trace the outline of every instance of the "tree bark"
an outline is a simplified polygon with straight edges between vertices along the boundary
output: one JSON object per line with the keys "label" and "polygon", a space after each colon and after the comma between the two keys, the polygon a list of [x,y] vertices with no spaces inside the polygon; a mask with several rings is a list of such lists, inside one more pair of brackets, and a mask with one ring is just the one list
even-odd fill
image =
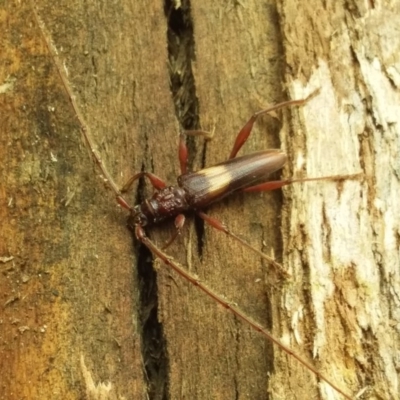
{"label": "tree bark", "polygon": [[[398,369],[399,329],[399,231],[399,99],[400,9],[368,4],[309,1],[195,2],[107,2],[55,3],[36,1],[37,13],[65,68],[69,85],[106,167],[120,186],[135,172],[147,169],[173,185],[180,171],[177,156],[178,133],[183,129],[216,130],[212,142],[189,138],[191,169],[196,170],[226,160],[238,130],[256,110],[287,99],[302,99],[319,88],[319,94],[303,106],[261,118],[240,154],[268,148],[283,148],[289,156],[283,177],[314,177],[363,173],[361,178],[300,183],[274,193],[240,193],[208,208],[207,213],[225,222],[231,230],[280,262],[292,277],[286,280],[265,261],[215,230],[189,217],[182,234],[167,252],[204,283],[240,307],[349,394],[364,399],[399,397]],[[101,399],[283,399],[342,399],[336,391],[222,308],[170,270],[133,239],[125,225],[125,214],[101,180],[82,139],[79,123],[29,4],[9,1],[2,10],[3,44],[0,90],[1,156],[0,292],[2,297],[0,333],[0,399]],[[148,229],[149,236],[161,246],[174,231],[173,222]],[[127,197],[133,205],[151,193],[150,185],[141,183]]]}

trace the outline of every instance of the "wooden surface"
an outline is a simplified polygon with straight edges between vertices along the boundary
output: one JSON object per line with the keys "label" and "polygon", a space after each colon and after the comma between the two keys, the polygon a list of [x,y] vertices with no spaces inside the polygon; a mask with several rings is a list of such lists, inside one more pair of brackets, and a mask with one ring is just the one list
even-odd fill
{"label": "wooden surface", "polygon": [[[106,166],[119,185],[140,169],[152,171],[173,185],[179,172],[177,157],[178,134],[181,128],[216,129],[212,142],[189,139],[192,169],[226,160],[236,133],[253,112],[272,103],[306,96],[320,87],[320,94],[303,107],[260,119],[243,152],[283,147],[290,159],[282,175],[295,177],[364,173],[363,180],[298,184],[276,193],[239,194],[211,207],[208,211],[257,248],[276,258],[293,276],[287,282],[258,257],[219,232],[188,219],[183,234],[167,252],[216,291],[238,305],[350,394],[365,399],[399,397],[398,360],[399,222],[399,81],[399,9],[367,8],[351,3],[324,6],[318,2],[273,1],[225,2],[221,5],[207,0],[187,6],[151,1],[104,3],[37,2],[37,11],[68,73],[70,85]],[[29,5],[11,1],[2,6],[1,126],[0,287],[0,399],[294,399],[307,398],[340,399],[339,395],[298,364],[156,260],[154,276],[150,254],[134,240],[125,226],[125,215],[102,182],[84,143],[73,111]],[[173,231],[172,224],[148,229],[152,239],[161,245]],[[132,204],[152,192],[141,184],[129,197]]]}

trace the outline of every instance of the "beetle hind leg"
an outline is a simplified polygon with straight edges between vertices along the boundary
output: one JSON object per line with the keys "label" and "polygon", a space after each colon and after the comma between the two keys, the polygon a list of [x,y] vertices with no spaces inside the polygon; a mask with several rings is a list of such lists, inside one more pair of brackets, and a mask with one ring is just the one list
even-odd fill
{"label": "beetle hind leg", "polygon": [[199,211],[197,213],[199,217],[203,219],[207,223],[211,226],[220,231],[223,232],[239,242],[246,247],[256,253],[262,258],[264,259],[277,270],[278,270],[280,274],[287,278],[291,276],[283,267],[282,265],[278,263],[271,257],[270,257],[264,253],[252,246],[247,242],[229,230],[226,225],[222,222],[214,218],[209,216],[203,212]]}

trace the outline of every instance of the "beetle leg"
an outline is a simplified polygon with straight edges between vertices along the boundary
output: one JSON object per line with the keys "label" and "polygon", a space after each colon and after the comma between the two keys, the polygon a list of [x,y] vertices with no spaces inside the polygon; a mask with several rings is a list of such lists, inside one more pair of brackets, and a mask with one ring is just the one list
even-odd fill
{"label": "beetle leg", "polygon": [[179,214],[175,219],[174,223],[176,230],[175,232],[162,248],[162,250],[164,250],[170,246],[181,232],[185,222],[185,217],[183,214]]}
{"label": "beetle leg", "polygon": [[272,258],[268,256],[259,250],[252,246],[247,242],[229,230],[226,225],[222,222],[214,218],[209,216],[203,212],[199,211],[198,210],[197,215],[201,218],[207,223],[218,230],[223,232],[239,242],[246,247],[256,253],[270,264],[276,268],[279,272],[287,278],[291,275],[285,270],[284,270],[283,266],[278,263]]}
{"label": "beetle leg", "polygon": [[339,181],[352,179],[356,179],[362,176],[362,174],[351,174],[349,175],[337,175],[320,177],[312,178],[306,178],[292,179],[272,181],[262,183],[242,189],[242,191],[249,192],[257,192],[274,190],[293,183],[325,180],[334,181]]}
{"label": "beetle leg", "polygon": [[274,190],[290,184],[295,182],[298,180],[283,180],[281,181],[271,181],[259,184],[242,189],[242,191],[249,192],[257,192]]}
{"label": "beetle leg", "polygon": [[149,179],[151,184],[155,189],[159,190],[165,187],[166,185],[164,181],[160,178],[153,174],[148,172],[140,172],[127,179],[129,180],[125,183],[120,191],[121,193],[125,193],[129,191],[132,185],[136,180],[142,178],[140,177],[145,177]]}
{"label": "beetle leg", "polygon": [[305,99],[285,101],[254,113],[240,131],[237,136],[231,152],[228,159],[235,158],[238,152],[242,147],[247,140],[252,130],[254,124],[258,117],[271,112],[285,107],[298,105],[302,105],[316,95],[319,91],[315,91]]}
{"label": "beetle leg", "polygon": [[180,135],[179,144],[179,148],[178,152],[180,165],[181,174],[185,174],[187,171],[188,155],[188,151],[185,139],[185,136],[203,136],[205,140],[210,140],[212,137],[215,131],[209,132],[201,130],[184,130]]}
{"label": "beetle leg", "polygon": [[180,134],[179,143],[179,147],[178,151],[180,166],[181,173],[182,175],[186,173],[187,172],[188,156],[188,149],[186,144],[185,139],[183,134]]}

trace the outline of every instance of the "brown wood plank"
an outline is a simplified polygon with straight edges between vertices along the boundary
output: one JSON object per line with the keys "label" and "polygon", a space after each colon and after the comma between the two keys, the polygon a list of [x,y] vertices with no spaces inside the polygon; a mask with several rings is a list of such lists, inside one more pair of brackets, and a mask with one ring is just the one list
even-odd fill
{"label": "brown wood plank", "polygon": [[[283,263],[293,276],[288,282],[255,255],[217,231],[188,220],[182,235],[167,252],[213,289],[242,308],[351,395],[362,392],[362,398],[397,398],[398,392],[396,365],[398,338],[398,212],[398,102],[396,64],[400,53],[396,33],[399,10],[385,10],[369,5],[264,0],[251,2],[108,2],[62,3],[36,2],[37,11],[68,72],[69,84],[105,164],[120,185],[133,173],[145,168],[174,185],[179,171],[177,156],[178,132],[183,128],[215,129],[214,139],[206,144],[200,139],[188,139],[193,170],[225,160],[238,131],[254,111],[280,101],[304,97],[319,87],[322,92],[306,106],[261,118],[241,153],[271,148],[284,148],[290,158],[283,176],[318,176],[364,172],[365,180],[300,184],[276,193],[244,193],[227,199],[206,210],[250,243]],[[133,239],[125,226],[126,213],[117,206],[110,191],[106,190],[84,144],[74,113],[28,3],[9,2],[1,7],[2,45],[0,136],[0,258],[1,273],[0,354],[1,397],[7,399],[77,398],[176,399],[255,399],[342,398],[296,362],[157,261],[154,275],[151,255]],[[173,231],[173,223],[148,229],[151,238],[161,245]],[[128,197],[133,204],[152,190],[140,184]]]}

